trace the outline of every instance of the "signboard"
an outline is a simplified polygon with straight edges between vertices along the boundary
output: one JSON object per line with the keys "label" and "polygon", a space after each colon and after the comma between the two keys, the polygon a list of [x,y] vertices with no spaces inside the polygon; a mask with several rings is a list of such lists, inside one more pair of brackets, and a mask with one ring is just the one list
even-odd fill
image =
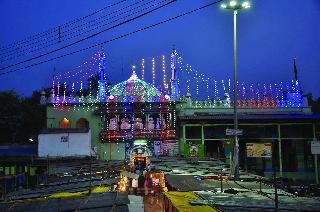
{"label": "signboard", "polygon": [[198,157],[199,155],[199,145],[197,144],[190,144],[190,156],[193,157]]}
{"label": "signboard", "polygon": [[61,142],[68,142],[69,138],[69,136],[61,136]]}
{"label": "signboard", "polygon": [[320,141],[312,141],[311,144],[311,153],[314,154],[320,154]]}
{"label": "signboard", "polygon": [[230,135],[228,136],[235,135],[242,135],[243,134],[243,130],[241,129],[236,130],[234,129],[226,129],[226,135]]}
{"label": "signboard", "polygon": [[270,143],[246,143],[247,157],[272,157],[272,144]]}

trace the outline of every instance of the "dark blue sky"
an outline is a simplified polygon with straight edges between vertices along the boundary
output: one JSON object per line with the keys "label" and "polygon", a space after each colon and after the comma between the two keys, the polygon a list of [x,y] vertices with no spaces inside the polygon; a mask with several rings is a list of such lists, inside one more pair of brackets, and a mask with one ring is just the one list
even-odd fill
{"label": "dark blue sky", "polygon": [[[247,11],[240,11],[238,21],[238,54],[239,64],[238,68],[239,80],[249,82],[265,82],[270,83],[293,80],[293,58],[297,57],[298,73],[304,92],[312,92],[315,98],[320,96],[320,58],[319,54],[320,44],[320,0],[253,0],[251,9]],[[107,56],[108,75],[112,82],[118,82],[128,78],[130,74],[129,64],[139,61],[142,57],[149,58],[171,52],[173,43],[186,61],[201,72],[218,80],[232,78],[233,68],[233,19],[231,11],[223,11],[216,5],[193,14],[160,26],[108,44],[104,46]],[[88,0],[57,0],[53,1],[33,0],[0,0],[0,45],[3,46],[77,18],[88,14],[117,0],[94,1]],[[50,86],[54,64],[59,73],[69,70],[90,58],[100,48],[96,48],[25,70],[6,75],[0,76],[0,90],[12,89],[23,95],[29,95],[34,90],[46,86]],[[214,1],[210,0],[178,0],[177,2],[154,13],[101,35],[71,48],[52,55],[53,56],[62,54],[106,40],[141,27],[181,13]],[[20,61],[18,58],[1,64],[0,67]],[[124,71],[120,70],[123,62]]]}

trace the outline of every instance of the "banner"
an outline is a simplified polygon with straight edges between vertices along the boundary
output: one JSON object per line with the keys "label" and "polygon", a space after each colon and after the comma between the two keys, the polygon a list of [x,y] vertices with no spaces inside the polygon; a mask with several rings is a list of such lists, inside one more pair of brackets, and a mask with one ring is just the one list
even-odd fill
{"label": "banner", "polygon": [[272,157],[272,144],[270,143],[246,143],[247,157]]}
{"label": "banner", "polygon": [[190,156],[193,157],[199,157],[199,145],[197,144],[190,144]]}

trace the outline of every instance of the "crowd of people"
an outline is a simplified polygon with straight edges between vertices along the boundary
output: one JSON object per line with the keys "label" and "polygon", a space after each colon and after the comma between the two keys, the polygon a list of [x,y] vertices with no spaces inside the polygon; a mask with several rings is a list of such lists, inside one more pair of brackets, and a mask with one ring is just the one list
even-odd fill
{"label": "crowd of people", "polygon": [[161,190],[166,191],[168,190],[165,186],[165,179],[163,171],[159,173],[154,170],[150,164],[148,164],[146,168],[146,166],[139,166],[142,164],[135,164],[134,168],[131,173],[126,171],[122,172],[119,183],[115,185],[115,189],[122,192],[129,191],[129,193],[133,193],[135,195],[140,195],[140,191],[144,190],[144,195],[147,196],[150,194],[154,194]]}
{"label": "crowd of people", "polygon": [[[133,178],[131,182],[131,186],[135,195],[137,194],[137,189],[140,188],[144,188],[145,195],[148,195],[150,187],[153,187],[153,182],[151,177],[150,176],[150,171],[145,169],[144,169],[142,173],[141,174],[140,170],[136,169],[134,172],[136,173],[134,174],[139,174],[139,178],[137,179]],[[153,192],[153,189],[152,190]]]}

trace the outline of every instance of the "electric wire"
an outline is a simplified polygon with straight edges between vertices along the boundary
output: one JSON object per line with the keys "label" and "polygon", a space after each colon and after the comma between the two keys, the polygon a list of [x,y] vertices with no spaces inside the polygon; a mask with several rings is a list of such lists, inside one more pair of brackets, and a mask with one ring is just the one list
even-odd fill
{"label": "electric wire", "polygon": [[53,33],[48,33],[48,36],[47,36],[43,38],[40,38],[44,36],[40,36],[37,41],[35,38],[34,40],[31,40],[25,44],[21,46],[17,46],[10,49],[5,52],[0,53],[0,56],[2,56],[0,59],[8,57],[14,54],[18,51],[23,51],[23,49],[33,45],[35,47],[30,47],[32,48],[36,47],[40,45],[42,45],[43,42],[46,41],[48,41],[44,43],[53,42],[57,42],[59,39],[59,30],[57,27],[56,31],[58,31],[52,35],[51,34]]}
{"label": "electric wire", "polygon": [[0,52],[3,51],[8,50],[6,49],[11,49],[13,47],[29,42],[31,39],[31,41],[42,37],[46,35],[47,35],[51,34],[57,30],[57,27],[53,28],[52,28],[43,32],[39,33],[35,35],[30,36],[22,40],[12,43],[9,44],[1,47]]}
{"label": "electric wire", "polygon": [[[169,0],[164,0],[160,2],[159,2],[148,7],[142,9],[136,12],[130,13],[130,14],[115,20],[89,30],[78,34],[68,38],[62,40],[59,42],[63,42],[80,36],[81,35],[85,34],[98,29],[105,26],[115,23],[123,19],[127,18],[150,8],[164,2],[168,1]],[[5,58],[7,59],[0,61],[1,63],[15,58],[41,50],[56,44],[57,43],[53,43],[52,45],[51,41],[47,41],[49,42],[42,43],[45,44],[49,43],[50,44],[40,47],[38,46],[39,48],[33,49],[33,48],[35,47],[28,48],[23,51],[19,54],[16,55],[12,57],[10,57],[9,56],[16,54],[17,53],[13,53],[4,57],[0,57],[0,60],[4,58]],[[111,19],[120,15],[121,15],[131,11],[129,10],[121,14],[114,16],[109,19]],[[143,5],[145,5],[157,0],[152,0],[147,3]],[[69,34],[65,36],[67,36],[76,33],[74,32]],[[141,7],[142,5],[135,8],[134,9]],[[34,50],[29,51],[31,49],[32,49]],[[88,27],[83,28],[84,29]],[[76,31],[77,32],[81,30]],[[28,52],[24,52],[26,51],[28,51]]]}
{"label": "electric wire", "polygon": [[67,27],[75,23],[83,20],[96,14],[114,6],[116,6],[124,2],[129,1],[127,0],[122,0],[120,1],[110,5],[107,5],[107,6],[103,8],[93,12],[88,15],[82,17],[72,21],[66,23],[62,25],[61,24],[61,28]]}
{"label": "electric wire", "polygon": [[141,0],[138,2],[136,2],[120,9],[107,14],[99,17],[95,19],[89,21],[83,24],[78,25],[72,28],[65,31],[63,32],[65,33],[77,28],[82,27],[80,26],[86,25],[101,19],[113,14],[114,14],[123,10],[126,9],[130,8],[130,7],[138,4],[145,1],[146,0]]}
{"label": "electric wire", "polygon": [[130,22],[144,16],[162,8],[171,4],[177,1],[178,0],[172,0],[168,2],[155,8],[136,16],[132,18],[115,25],[103,30],[91,35],[81,39],[73,42],[64,46],[51,51],[25,60],[17,63],[6,66],[7,67],[0,68],[0,71],[4,70],[8,68],[16,66],[34,60],[61,50],[67,48],[84,41],[96,36],[104,32],[120,26]]}
{"label": "electric wire", "polygon": [[[132,15],[143,11],[159,4],[165,2],[169,0],[164,0],[162,1],[157,3],[143,9],[139,11],[135,12],[132,13],[126,16],[116,19],[115,21],[109,22],[100,26],[94,28],[71,37],[64,40],[66,40],[70,39],[79,35],[87,33],[110,24],[110,23],[118,21],[124,18],[126,18],[132,16]],[[156,1],[158,0],[152,0],[148,2],[147,3],[137,7],[131,10],[128,10],[122,13],[112,17],[99,22],[97,23],[100,24],[108,20],[115,18],[133,10],[141,7],[142,6],[146,5],[152,2]],[[76,31],[70,33],[66,35],[61,37],[62,38],[66,37],[70,35],[72,35],[78,32],[94,26],[96,25],[94,24]]]}
{"label": "electric wire", "polygon": [[[80,35],[86,33],[90,32],[99,28],[102,27],[109,25],[111,23],[118,21],[122,19],[127,18],[137,13],[139,13],[154,6],[158,5],[164,2],[168,1],[170,0],[165,0],[161,1],[157,3],[142,9],[136,12],[134,12],[130,14],[123,17],[121,17],[115,20],[116,21],[109,22],[98,27],[96,27],[85,32],[71,37],[64,40],[63,41],[71,39]],[[119,15],[113,16],[113,17],[109,19],[105,19],[108,20],[109,20],[117,17],[121,15],[123,14],[121,14]],[[65,36],[71,35],[79,31],[75,31],[73,32],[68,34]],[[157,0],[150,0],[152,1],[148,2],[149,3]],[[135,8],[134,9],[141,7],[139,6]],[[84,28],[82,29],[84,29],[88,28],[86,27]],[[127,11],[124,13],[128,12],[130,11]],[[105,22],[103,21],[99,23]]]}
{"label": "electric wire", "polygon": [[[8,59],[0,61],[0,63],[10,60],[23,55],[25,54],[21,54],[21,53],[35,48],[37,49],[30,52],[34,52],[45,48],[62,42],[60,37],[66,37],[62,35],[67,32],[72,31],[70,30],[64,31],[60,29],[59,31],[59,27],[60,26],[56,27],[56,33],[52,35],[41,40],[38,40],[32,43],[29,43],[26,45],[15,48],[3,53],[0,53],[0,56],[5,54],[7,54],[5,56],[1,57],[0,58],[0,60],[6,58],[7,58]],[[141,1],[135,3],[127,6],[121,9],[108,14],[98,18],[101,18],[118,12],[124,9],[126,9],[133,6],[138,4],[144,1],[145,0],[141,0]],[[20,50],[20,53],[20,54],[14,57],[9,56],[14,55],[15,55],[18,50]],[[44,46],[43,48],[37,48],[43,45],[47,44],[50,43],[52,44]],[[80,27],[89,23],[90,22],[87,22],[85,23],[76,27]],[[94,21],[99,19],[96,19],[91,21],[90,23]],[[86,28],[83,28],[78,31],[80,31]],[[30,47],[26,49],[25,50],[26,47]],[[33,45],[38,44],[35,46]],[[24,50],[21,50],[19,49],[23,49]],[[81,33],[84,34],[86,33]],[[50,42],[55,42],[53,43]]]}
{"label": "electric wire", "polygon": [[[72,30],[63,31],[58,28],[57,29],[58,33],[56,33],[53,35],[43,39],[28,44],[21,47],[15,48],[10,51],[0,54],[1,55],[7,54],[4,56],[0,57],[0,63],[22,56],[26,54],[32,53],[51,46],[76,37],[78,36],[74,36],[72,37],[67,39],[61,40],[62,37],[68,37],[66,36],[76,33],[70,33],[64,36],[62,35],[65,33]],[[98,18],[106,17],[128,8],[136,5],[144,1],[145,0],[141,0],[141,1],[135,3],[127,6],[121,9],[108,14]],[[99,26],[92,30],[78,34],[79,36],[99,28],[107,25],[106,23],[105,25]],[[148,3],[142,5],[133,9],[127,11],[118,15],[121,15],[131,11],[144,5],[146,5],[150,3],[149,1]],[[75,32],[78,32],[87,28],[93,27],[94,26],[98,24],[93,24],[81,29]],[[89,23],[90,22],[87,22],[85,23],[76,27],[80,27]],[[99,20],[97,19],[91,21],[90,23],[94,21]],[[118,16],[113,16],[115,17],[109,18],[111,19]],[[29,50],[33,50],[28,52],[25,52]],[[157,0],[152,0],[151,2],[152,2]],[[131,13],[131,15],[132,15],[136,13]],[[113,22],[109,22],[108,25],[109,24]],[[16,51],[21,50],[18,52]],[[14,54],[19,54],[17,55]]]}
{"label": "electric wire", "polygon": [[[189,15],[198,11],[214,5],[223,1],[224,0],[218,0],[216,1],[197,8],[181,14],[167,19],[156,23],[125,34],[116,37],[94,45],[84,48],[62,55],[52,58],[36,63],[31,64],[24,67],[18,68],[13,70],[7,71],[0,73],[0,76],[19,71],[25,69],[29,68],[58,59],[68,56],[97,47],[126,37],[130,36],[139,32],[144,31],[174,20],[180,18],[184,16]],[[4,67],[6,68],[1,68],[0,70],[3,70],[10,67]],[[24,62],[20,62],[21,65]],[[10,66],[11,67],[15,65]]]}
{"label": "electric wire", "polygon": [[[76,23],[92,16],[107,9],[118,5],[124,2],[129,1],[127,0],[121,0],[117,2],[106,6],[103,8],[95,11],[87,15],[74,20],[73,20],[61,25],[61,28],[64,28]],[[34,38],[38,38],[42,36],[40,35],[46,35],[52,33],[51,30],[56,31],[58,27],[55,27],[34,35],[32,35],[24,39],[7,45],[2,47],[0,47],[0,51],[4,50],[11,47],[12,46],[20,44],[26,42],[30,39]]]}

